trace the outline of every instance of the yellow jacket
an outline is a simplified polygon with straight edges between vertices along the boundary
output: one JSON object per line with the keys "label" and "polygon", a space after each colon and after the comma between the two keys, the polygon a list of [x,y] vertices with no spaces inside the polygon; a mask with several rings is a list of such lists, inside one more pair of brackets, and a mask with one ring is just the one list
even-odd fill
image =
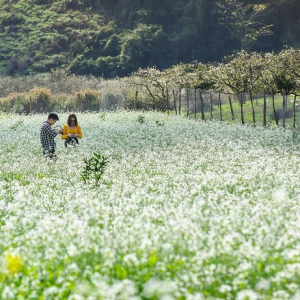
{"label": "yellow jacket", "polygon": [[71,134],[78,134],[78,138],[82,138],[82,135],[81,128],[78,124],[76,128],[70,128],[67,124],[63,126],[64,132],[61,137],[62,139],[66,139],[68,134],[70,133]]}

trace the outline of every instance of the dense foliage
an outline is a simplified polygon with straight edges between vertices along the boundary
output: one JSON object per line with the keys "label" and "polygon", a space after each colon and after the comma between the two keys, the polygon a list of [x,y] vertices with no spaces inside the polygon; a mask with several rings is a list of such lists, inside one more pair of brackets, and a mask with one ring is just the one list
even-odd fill
{"label": "dense foliage", "polygon": [[[224,6],[217,6],[218,2],[228,2],[228,0],[171,0],[164,1],[150,0],[145,1],[131,0],[97,0],[93,1],[85,0],[58,0],[54,1],[44,0],[1,0],[0,21],[0,37],[1,41],[0,56],[0,73],[9,75],[47,72],[54,68],[62,68],[76,74],[87,74],[106,77],[125,76],[138,69],[153,66],[163,69],[180,62],[188,62],[195,60],[204,62],[213,61],[220,61],[222,57],[241,49],[241,41],[234,35],[230,34],[229,28],[239,20],[232,21],[232,15],[225,19]],[[299,0],[271,0],[266,13],[258,21],[263,21],[266,26],[271,25],[272,34],[258,37],[251,49],[258,51],[265,51],[280,50],[286,45],[299,48],[300,24],[299,20],[300,6]],[[261,1],[244,1],[237,1],[246,6],[248,2],[255,3],[261,3]],[[247,37],[252,39],[254,35]]]}

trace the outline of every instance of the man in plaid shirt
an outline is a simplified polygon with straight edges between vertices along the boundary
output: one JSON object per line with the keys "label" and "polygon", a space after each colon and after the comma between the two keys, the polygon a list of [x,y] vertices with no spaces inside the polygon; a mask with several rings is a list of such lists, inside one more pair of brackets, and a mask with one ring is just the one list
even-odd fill
{"label": "man in plaid shirt", "polygon": [[55,124],[58,119],[59,121],[58,115],[54,113],[49,113],[47,121],[43,122],[43,123],[40,129],[40,139],[42,147],[43,153],[44,155],[49,156],[50,159],[55,158],[55,149],[56,145],[54,139],[57,135],[59,133],[63,133],[64,131],[63,129],[57,130],[52,129],[51,127]]}

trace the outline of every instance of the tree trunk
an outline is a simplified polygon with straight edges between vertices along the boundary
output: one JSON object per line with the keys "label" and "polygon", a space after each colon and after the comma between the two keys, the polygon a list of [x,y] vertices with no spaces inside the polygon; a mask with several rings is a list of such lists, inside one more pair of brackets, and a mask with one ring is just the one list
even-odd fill
{"label": "tree trunk", "polygon": [[294,96],[293,109],[293,127],[295,130],[296,124],[296,92]]}
{"label": "tree trunk", "polygon": [[221,100],[220,91],[219,93],[219,102],[220,116],[220,121],[222,121],[222,107]]}
{"label": "tree trunk", "polygon": [[177,115],[177,110],[176,101],[175,92],[173,88],[172,90],[173,97],[174,103],[174,107],[176,115]]}
{"label": "tree trunk", "polygon": [[278,125],[278,120],[277,113],[275,107],[275,98],[274,100],[275,97],[273,91],[272,93],[272,103],[274,116],[277,127]]}
{"label": "tree trunk", "polygon": [[213,103],[212,98],[212,93],[210,93],[210,118],[212,121],[213,117],[212,113],[213,107],[212,101]]}
{"label": "tree trunk", "polygon": [[30,104],[29,110],[30,115],[32,112],[32,99],[30,95],[30,99],[29,106]]}
{"label": "tree trunk", "polygon": [[241,109],[240,107],[241,116],[241,120],[243,125],[244,125],[244,121],[243,110],[243,103],[244,99],[242,98],[244,98],[244,94],[242,93],[240,94],[240,98],[241,102],[240,100]]}
{"label": "tree trunk", "polygon": [[264,89],[264,95],[263,110],[263,126],[266,127],[266,93]]}
{"label": "tree trunk", "polygon": [[201,89],[199,89],[199,93],[201,106],[201,119],[204,120],[205,120],[204,110],[203,99],[201,91]]}
{"label": "tree trunk", "polygon": [[78,112],[81,112],[81,107],[80,106],[81,100],[81,96],[79,93],[77,99],[78,97],[77,101],[78,99],[77,103],[78,102],[77,104],[77,108]]}
{"label": "tree trunk", "polygon": [[196,113],[197,104],[196,106],[197,103],[197,99],[196,98],[197,94],[197,90],[195,87],[194,92],[194,118],[196,119],[197,118]]}
{"label": "tree trunk", "polygon": [[282,112],[282,118],[283,126],[285,129],[285,118],[286,104],[286,96],[284,92],[283,94],[283,101],[282,105],[283,105],[282,109],[283,107]]}
{"label": "tree trunk", "polygon": [[169,116],[169,95],[168,88],[166,88],[166,110]]}
{"label": "tree trunk", "polygon": [[187,87],[186,92],[186,101],[187,111],[186,114],[187,112],[187,117],[189,117],[189,90]]}
{"label": "tree trunk", "polygon": [[179,110],[178,108],[179,112],[179,116],[181,113],[181,88],[179,88]]}
{"label": "tree trunk", "polygon": [[136,111],[137,107],[137,100],[138,96],[138,92],[137,89],[135,93],[134,104],[134,111]]}
{"label": "tree trunk", "polygon": [[234,120],[234,115],[232,103],[230,94],[229,97],[229,101],[231,113],[232,120]]}
{"label": "tree trunk", "polygon": [[251,105],[252,110],[252,114],[253,124],[255,125],[256,124],[255,113],[254,107],[253,100],[252,92],[251,91],[249,92]]}

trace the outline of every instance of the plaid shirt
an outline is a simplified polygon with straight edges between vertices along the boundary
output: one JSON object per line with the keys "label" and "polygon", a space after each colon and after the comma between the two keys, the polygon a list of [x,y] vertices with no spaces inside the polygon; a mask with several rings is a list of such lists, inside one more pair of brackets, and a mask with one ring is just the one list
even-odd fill
{"label": "plaid shirt", "polygon": [[45,121],[42,125],[40,129],[40,139],[43,150],[54,150],[56,145],[54,139],[55,138],[57,134],[56,131],[51,128],[50,124]]}

